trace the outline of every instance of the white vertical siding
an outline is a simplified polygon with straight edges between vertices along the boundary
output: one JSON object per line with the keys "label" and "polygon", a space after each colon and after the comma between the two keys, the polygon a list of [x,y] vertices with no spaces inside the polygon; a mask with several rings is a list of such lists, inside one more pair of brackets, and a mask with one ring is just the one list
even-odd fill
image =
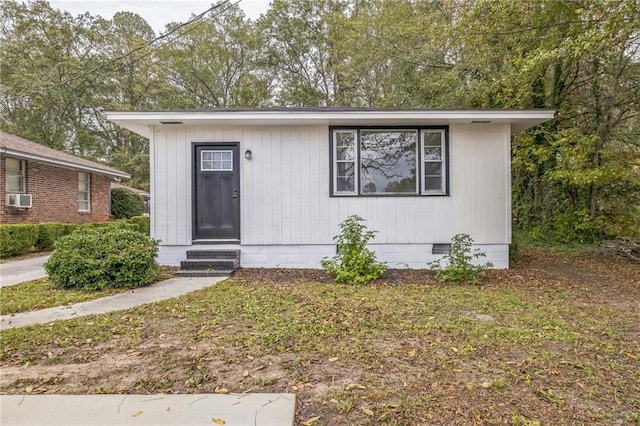
{"label": "white vertical siding", "polygon": [[511,235],[510,143],[510,125],[475,124],[451,126],[450,130],[451,150],[451,191],[453,202],[454,228],[456,233],[466,233],[471,235],[477,244],[510,244]]}
{"label": "white vertical siding", "polygon": [[166,130],[154,130],[151,146],[151,182],[152,204],[151,210],[152,222],[152,237],[161,240],[161,244],[170,245],[182,245],[191,243],[191,196],[190,153],[188,143],[184,143],[184,130]]}
{"label": "white vertical siding", "polygon": [[[448,241],[457,232],[469,232],[478,244],[509,244],[510,233],[509,140],[510,126],[469,126],[450,126],[451,196],[381,197],[329,197],[329,133],[327,126],[254,127],[234,128],[198,128],[192,127],[156,128],[151,144],[152,190],[152,225],[154,237],[162,240],[162,245],[190,245],[192,224],[192,169],[192,142],[240,142],[241,196],[241,245],[314,245],[333,244],[332,237],[339,232],[339,223],[353,213],[366,218],[369,229],[378,230],[375,244],[428,244]],[[244,159],[245,149],[252,149],[253,157],[250,161]]]}
{"label": "white vertical siding", "polygon": [[[243,208],[242,221],[242,245],[297,244],[332,244],[332,237],[339,232],[339,223],[351,214],[358,214],[366,219],[368,228],[379,231],[375,243],[406,243],[445,242],[450,239],[452,230],[451,201],[449,197],[361,197],[329,197],[329,147],[327,126],[260,129],[256,128],[244,135],[243,144],[251,145],[254,155],[253,161],[242,161]],[[248,208],[254,211],[255,215],[246,214]]]}

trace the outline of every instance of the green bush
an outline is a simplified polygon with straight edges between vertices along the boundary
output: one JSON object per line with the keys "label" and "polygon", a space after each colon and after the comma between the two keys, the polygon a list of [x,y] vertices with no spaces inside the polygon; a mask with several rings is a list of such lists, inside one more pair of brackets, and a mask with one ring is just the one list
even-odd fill
{"label": "green bush", "polygon": [[31,224],[4,224],[0,226],[0,256],[11,256],[28,252],[35,244],[38,238],[39,232],[37,225]]}
{"label": "green bush", "polygon": [[378,278],[385,272],[387,266],[383,263],[377,262],[375,254],[370,250],[366,248],[366,244],[375,236],[376,231],[369,231],[362,223],[364,219],[356,215],[351,215],[340,224],[341,233],[333,238],[338,243],[338,254],[331,259],[323,258],[321,262],[323,268],[329,273],[335,275],[336,281],[346,283],[366,283]]}
{"label": "green bush", "polygon": [[53,248],[53,245],[56,240],[65,235],[66,224],[60,223],[41,223],[37,225],[39,232],[35,247],[40,250],[49,250]]}
{"label": "green bush", "polygon": [[111,214],[117,219],[128,219],[132,217],[142,215],[144,212],[144,200],[142,196],[124,188],[116,188],[111,191]]}
{"label": "green bush", "polygon": [[[430,269],[435,271],[437,277],[442,280],[450,284],[458,284],[466,282],[473,284],[478,284],[478,278],[480,274],[493,266],[490,262],[483,264],[475,265],[471,263],[473,259],[485,257],[484,253],[477,249],[472,252],[471,248],[474,240],[467,234],[457,234],[452,239],[450,252],[438,260],[429,263]],[[444,260],[446,265],[441,265]]]}
{"label": "green bush", "polygon": [[135,226],[137,231],[142,233],[146,235],[150,234],[150,216],[135,216],[129,219],[129,223]]}
{"label": "green bush", "polygon": [[85,226],[73,233],[59,239],[54,245],[54,250],[45,267],[51,282],[59,288],[79,288],[87,290],[99,290],[107,288],[127,288],[143,286],[150,283],[158,276],[159,268],[155,261],[157,253],[157,242],[138,232],[118,226],[90,227]]}
{"label": "green bush", "polygon": [[64,229],[63,236],[68,235],[72,233],[81,226],[79,225],[81,224],[69,223],[64,223]]}
{"label": "green bush", "polygon": [[85,223],[79,226],[80,228],[87,229],[106,229],[104,228],[113,229],[113,228],[128,229],[134,231],[138,231],[138,225],[131,223],[125,219],[120,220],[101,222],[93,222]]}

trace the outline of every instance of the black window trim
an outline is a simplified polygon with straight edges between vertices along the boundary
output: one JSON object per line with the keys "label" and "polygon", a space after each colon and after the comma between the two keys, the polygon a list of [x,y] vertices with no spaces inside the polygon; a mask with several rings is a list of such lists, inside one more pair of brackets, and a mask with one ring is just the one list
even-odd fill
{"label": "black window trim", "polygon": [[[376,125],[368,126],[359,126],[329,126],[329,165],[330,169],[329,178],[329,193],[330,197],[342,198],[355,197],[450,197],[450,171],[449,126],[445,125],[439,126],[435,125],[425,126],[401,125],[385,126]],[[418,134],[418,154],[416,160],[418,167],[416,175],[418,182],[418,188],[416,193],[396,194],[361,194],[358,175],[355,193],[335,193],[334,182],[335,165],[334,156],[334,132],[341,130],[352,130],[356,132],[356,173],[360,173],[359,169],[360,159],[360,130],[416,130]],[[445,138],[444,144],[445,152],[445,158],[443,163],[445,170],[445,191],[442,193],[423,193],[424,182],[422,182],[423,157],[422,130],[443,130]]]}

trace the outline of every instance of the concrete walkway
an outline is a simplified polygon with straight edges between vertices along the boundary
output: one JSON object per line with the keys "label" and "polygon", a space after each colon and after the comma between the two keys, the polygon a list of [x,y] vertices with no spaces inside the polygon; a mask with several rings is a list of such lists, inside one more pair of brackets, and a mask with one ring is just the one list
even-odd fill
{"label": "concrete walkway", "polygon": [[96,426],[129,425],[193,425],[260,426],[294,426],[295,394],[252,394],[230,395],[196,394],[192,395],[0,395],[0,422],[3,426],[16,425],[92,425]]}
{"label": "concrete walkway", "polygon": [[1,264],[0,265],[0,288],[10,286],[37,279],[42,278],[47,276],[46,272],[43,266],[49,257],[48,255],[29,258],[23,260],[11,261]]}
{"label": "concrete walkway", "polygon": [[[198,425],[223,425],[294,426],[296,398],[294,394],[247,394],[237,395],[195,394],[191,395],[0,395],[0,426],[37,425],[89,425],[104,426],[127,425],[157,426]],[[203,278],[175,278],[152,285],[111,296],[72,305],[10,315],[0,316],[0,330],[121,310],[178,296],[216,284],[227,277],[207,277]],[[47,276],[42,266],[47,256],[0,264],[0,287],[18,284]]]}
{"label": "concrete walkway", "polygon": [[70,319],[88,315],[99,314],[122,310],[179,296],[194,291],[211,286],[227,278],[228,277],[206,277],[202,278],[174,278],[151,285],[126,292],[89,301],[66,306],[60,306],[41,310],[0,316],[0,326],[1,330],[51,322],[53,321]]}

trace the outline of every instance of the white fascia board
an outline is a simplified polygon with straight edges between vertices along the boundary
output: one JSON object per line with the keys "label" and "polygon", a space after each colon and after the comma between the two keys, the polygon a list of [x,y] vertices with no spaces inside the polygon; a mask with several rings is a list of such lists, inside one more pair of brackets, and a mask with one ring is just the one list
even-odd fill
{"label": "white fascia board", "polygon": [[555,111],[549,110],[404,110],[392,111],[386,110],[346,111],[313,111],[279,110],[267,111],[259,110],[253,111],[249,110],[227,111],[174,111],[142,112],[106,112],[107,119],[148,138],[150,126],[184,126],[231,125],[254,126],[281,125],[330,125],[334,126],[347,125],[427,125],[472,124],[476,122],[487,122],[495,124],[512,124],[512,132],[518,132],[554,118]]}
{"label": "white fascia board", "polygon": [[10,157],[19,159],[37,161],[45,164],[52,165],[57,167],[105,175],[114,178],[121,178],[130,179],[131,175],[124,172],[115,172],[103,169],[60,160],[53,159],[37,155],[25,153],[8,149],[3,153]]}

